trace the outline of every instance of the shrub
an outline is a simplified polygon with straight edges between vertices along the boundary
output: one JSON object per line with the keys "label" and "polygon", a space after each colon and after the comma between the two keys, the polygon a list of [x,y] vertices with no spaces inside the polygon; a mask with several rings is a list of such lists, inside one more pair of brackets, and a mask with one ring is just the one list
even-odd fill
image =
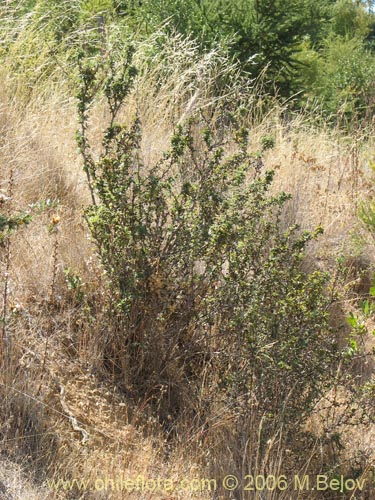
{"label": "shrub", "polygon": [[[304,426],[320,401],[341,385],[352,391],[338,413],[340,426],[349,418],[357,422],[361,415],[358,409],[354,419],[352,401],[358,392],[349,368],[358,351],[351,349],[355,333],[348,338],[349,346],[340,346],[329,325],[329,310],[334,294],[325,294],[331,276],[319,271],[305,273],[301,267],[307,243],[322,231],[318,227],[314,233],[303,232],[297,225],[284,230],[283,208],[289,197],[286,193],[270,194],[273,172],[262,172],[262,152],[273,146],[274,138],[263,136],[256,155],[249,150],[247,130],[237,126],[233,112],[229,121],[224,109],[202,112],[175,130],[170,147],[155,165],[144,165],[141,148],[142,125],[137,117],[130,128],[116,123],[118,112],[125,101],[135,72],[127,52],[122,64],[110,63],[109,67],[80,63],[81,85],[79,95],[80,132],[78,138],[92,195],[92,204],[84,210],[88,226],[109,282],[106,321],[102,326],[103,344],[102,361],[123,388],[142,402],[142,408],[149,404],[167,430],[198,444],[205,438],[214,470],[220,453],[219,470],[228,467],[273,474],[269,445],[292,449],[299,468],[306,456],[298,452],[301,443],[311,443],[304,431]],[[88,107],[98,88],[103,88],[108,102],[110,122],[103,136],[101,155],[95,159],[88,137]],[[363,402],[355,407],[367,412],[371,406]],[[340,432],[333,423],[327,432]],[[252,454],[255,446],[257,459]]]}
{"label": "shrub", "polygon": [[218,140],[208,120],[196,119],[177,129],[168,151],[155,166],[143,166],[140,147],[141,125],[137,118],[130,129],[115,123],[117,113],[129,90],[129,76],[134,74],[128,59],[115,74],[111,65],[110,76],[104,86],[111,114],[110,125],[103,137],[103,152],[99,159],[93,159],[87,138],[87,99],[91,100],[90,88],[97,87],[96,76],[91,67],[81,67],[80,118],[82,127],[79,139],[94,202],[84,212],[113,291],[110,310],[112,330],[108,335],[107,356],[129,384],[145,394],[164,384],[176,395],[169,400],[168,411],[181,409],[182,394],[175,390],[179,382],[188,380],[191,392],[197,391],[203,371],[210,369],[221,373],[220,388],[235,398],[252,388],[261,402],[262,410],[274,415],[282,409],[285,419],[296,421],[303,418],[331,383],[339,352],[327,324],[328,301],[323,292],[329,276],[319,272],[307,275],[299,269],[305,246],[312,236],[294,227],[283,233],[280,223],[284,202],[289,198],[285,192],[273,197],[269,193],[273,172],[256,175],[252,153],[248,153],[248,131],[232,129],[236,151],[231,154],[226,152],[227,139]]}
{"label": "shrub", "polygon": [[362,45],[361,41],[357,38],[345,39],[339,36],[329,38],[326,42],[322,58],[318,61],[316,79],[314,85],[314,93],[322,99],[326,114],[333,114],[339,118],[343,117],[349,123],[358,116],[362,118],[366,116],[371,117],[374,104],[374,55]]}

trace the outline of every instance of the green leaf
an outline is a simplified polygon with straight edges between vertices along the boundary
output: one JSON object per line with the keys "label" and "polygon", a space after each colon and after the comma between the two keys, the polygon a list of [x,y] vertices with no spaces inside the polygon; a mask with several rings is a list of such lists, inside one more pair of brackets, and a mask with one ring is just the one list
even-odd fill
{"label": "green leaf", "polygon": [[370,312],[370,304],[368,300],[365,300],[362,304],[361,309],[362,307],[362,310],[366,317],[367,316],[368,316]]}
{"label": "green leaf", "polygon": [[352,327],[354,328],[358,326],[358,318],[354,316],[352,311],[346,319],[347,323]]}

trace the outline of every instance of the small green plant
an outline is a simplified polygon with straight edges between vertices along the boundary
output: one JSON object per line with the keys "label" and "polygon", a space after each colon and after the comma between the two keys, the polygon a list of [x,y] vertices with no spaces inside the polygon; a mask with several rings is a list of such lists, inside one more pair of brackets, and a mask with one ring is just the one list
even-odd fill
{"label": "small green plant", "polygon": [[4,243],[4,241],[13,231],[21,226],[29,224],[31,221],[31,215],[28,213],[21,213],[14,215],[10,216],[4,215],[0,213],[0,244]]}
{"label": "small green plant", "polygon": [[372,232],[375,233],[375,205],[372,201],[368,201],[366,202],[362,202],[362,203],[359,208],[359,217],[367,228]]}
{"label": "small green plant", "polygon": [[68,288],[72,293],[75,299],[78,303],[82,303],[84,297],[83,284],[82,280],[79,275],[73,272],[70,268],[66,268],[64,271],[65,278]]}
{"label": "small green plant", "polygon": [[262,151],[267,151],[265,150],[273,149],[275,146],[275,137],[272,135],[266,135],[261,137],[261,147]]}
{"label": "small green plant", "polygon": [[[365,335],[370,333],[366,325],[366,321],[370,318],[375,318],[375,274],[373,280],[373,284],[369,290],[368,297],[360,303],[360,312],[356,314],[350,312],[347,318],[347,321],[350,326],[352,330],[351,331],[348,339],[349,347],[357,349],[357,340],[355,339],[361,338]],[[375,336],[375,330],[371,333]]]}
{"label": "small green plant", "polygon": [[48,210],[56,208],[59,206],[60,202],[58,199],[50,199],[48,198],[44,200],[40,200],[29,205],[29,208],[34,214],[39,215],[43,213]]}

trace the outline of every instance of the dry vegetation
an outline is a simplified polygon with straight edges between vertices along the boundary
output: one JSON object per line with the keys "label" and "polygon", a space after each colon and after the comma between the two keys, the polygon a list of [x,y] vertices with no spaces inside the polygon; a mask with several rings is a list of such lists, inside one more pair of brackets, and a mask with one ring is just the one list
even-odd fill
{"label": "dry vegetation", "polygon": [[[266,453],[258,456],[259,422],[247,422],[254,439],[244,445],[248,452],[241,469],[234,470],[232,431],[236,424],[230,413],[218,407],[213,415],[209,435],[205,435],[205,429],[188,425],[172,438],[160,422],[146,394],[143,400],[137,400],[127,387],[119,387],[103,361],[105,335],[103,306],[109,293],[107,279],[99,262],[81,211],[89,202],[89,193],[74,137],[77,126],[75,101],[58,88],[39,99],[35,96],[26,107],[12,98],[12,83],[2,74],[0,104],[0,190],[11,195],[1,208],[8,213],[27,210],[32,203],[32,224],[16,231],[1,252],[1,282],[6,318],[7,353],[0,368],[1,426],[0,497],[20,500],[57,498],[152,499],[228,498],[221,491],[214,497],[208,492],[176,493],[63,492],[53,492],[42,485],[46,478],[68,478],[89,479],[144,476],[152,478],[191,479],[236,474],[240,476],[251,470],[279,475],[286,465],[293,470],[289,449],[280,449],[281,436],[277,433],[268,441]],[[366,130],[353,137],[334,129],[317,126],[302,113],[286,121],[283,108],[276,104],[266,117],[258,120],[255,96],[247,91],[243,103],[250,112],[243,119],[250,128],[249,150],[256,153],[263,137],[274,136],[276,145],[263,155],[264,169],[276,170],[274,191],[286,190],[293,195],[284,214],[284,226],[297,222],[311,230],[322,224],[325,234],[310,245],[304,266],[309,269],[317,267],[337,273],[338,298],[332,311],[332,322],[344,338],[348,331],[345,318],[352,311],[357,311],[359,294],[367,294],[374,266],[372,237],[363,227],[357,217],[359,203],[373,196],[374,187],[372,170],[373,130]],[[162,59],[140,75],[121,120],[129,124],[137,108],[143,131],[142,152],[146,163],[154,160],[168,148],[174,125],[199,109],[212,104],[212,83],[223,70],[215,53],[199,61],[193,47],[183,47],[173,73],[160,82]],[[298,467],[316,462],[327,464],[333,458],[349,470],[354,461],[362,460],[363,474],[375,461],[375,434],[369,426],[358,427],[344,434],[343,450],[333,444],[324,448],[319,438],[324,425],[329,426],[339,416],[324,410],[307,424],[316,434],[316,448],[307,453],[302,442]],[[106,115],[103,104],[98,101],[92,116],[92,139],[99,139]],[[366,357],[357,367],[364,380],[373,374],[373,362]],[[285,500],[290,494],[270,493],[243,498]],[[81,280],[78,287],[72,286],[63,272],[67,269]],[[311,493],[293,495],[293,500],[323,498]],[[369,352],[375,344],[369,335],[364,341],[363,350]],[[369,500],[374,491],[369,489],[355,499]],[[346,397],[344,392],[331,398],[343,402]],[[337,272],[338,257],[346,271]],[[88,298],[83,303],[76,295],[82,292]],[[39,210],[37,204],[44,200],[51,200]],[[225,68],[234,78],[235,68]],[[234,86],[231,93],[244,92]],[[15,463],[22,463],[23,473]]]}

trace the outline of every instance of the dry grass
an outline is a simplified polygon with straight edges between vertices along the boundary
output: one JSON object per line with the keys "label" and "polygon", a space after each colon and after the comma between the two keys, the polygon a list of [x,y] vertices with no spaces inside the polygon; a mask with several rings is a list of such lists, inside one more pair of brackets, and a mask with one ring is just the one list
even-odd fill
{"label": "dry grass", "polygon": [[36,485],[31,477],[26,474],[18,464],[13,463],[8,460],[0,460],[0,498],[3,500],[15,500],[13,499],[21,500],[25,499],[30,500],[46,500],[50,497],[50,493],[48,490]]}

